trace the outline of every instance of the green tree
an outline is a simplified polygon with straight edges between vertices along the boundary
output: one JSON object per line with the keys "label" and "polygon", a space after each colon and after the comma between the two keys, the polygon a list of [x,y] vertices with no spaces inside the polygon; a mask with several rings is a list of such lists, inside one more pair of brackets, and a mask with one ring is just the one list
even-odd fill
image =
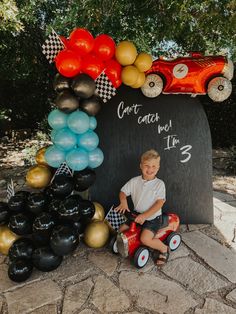
{"label": "green tree", "polygon": [[151,52],[153,56],[181,54],[189,51],[198,50],[207,53],[218,53],[223,50],[229,54],[235,61],[236,57],[236,39],[235,35],[236,23],[236,0],[203,0],[199,1],[189,0],[135,0],[131,1],[117,0],[37,0],[2,0],[0,6],[0,110],[12,109],[11,117],[13,127],[35,126],[37,122],[41,121],[50,109],[54,96],[52,86],[52,80],[56,71],[54,65],[49,65],[41,51],[41,46],[47,36],[51,31],[51,26],[61,35],[68,37],[74,28],[81,27],[89,29],[94,36],[102,33],[109,34],[117,43],[122,40],[129,40],[134,42],[140,51]]}

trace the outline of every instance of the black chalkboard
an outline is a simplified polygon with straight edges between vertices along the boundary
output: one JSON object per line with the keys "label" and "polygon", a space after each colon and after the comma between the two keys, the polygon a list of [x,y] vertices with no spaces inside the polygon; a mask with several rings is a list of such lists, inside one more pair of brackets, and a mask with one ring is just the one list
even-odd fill
{"label": "black chalkboard", "polygon": [[131,178],[140,174],[139,166],[141,154],[147,150],[153,148],[157,150],[161,156],[161,168],[157,176],[165,182],[167,193],[167,200],[164,206],[164,211],[177,213],[180,217],[182,223],[213,223],[212,180],[212,155],[210,131],[206,115],[198,98],[193,98],[187,95],[161,95],[155,98],[147,98],[139,91],[125,86],[121,86],[114,97],[105,104],[97,117],[98,123],[97,132],[100,139],[99,147],[103,150],[105,158],[103,164],[96,169],[97,179],[90,192],[92,200],[100,202],[108,210],[112,204],[118,204],[118,196],[120,188]]}

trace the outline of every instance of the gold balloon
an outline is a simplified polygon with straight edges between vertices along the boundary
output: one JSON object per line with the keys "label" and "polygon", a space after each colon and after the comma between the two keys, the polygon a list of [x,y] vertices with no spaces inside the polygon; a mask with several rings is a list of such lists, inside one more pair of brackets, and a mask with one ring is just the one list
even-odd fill
{"label": "gold balloon", "polygon": [[140,53],[137,57],[134,63],[134,64],[138,69],[140,72],[144,72],[149,70],[151,68],[152,64],[152,56],[150,54],[144,53]]}
{"label": "gold balloon", "polygon": [[136,82],[134,85],[131,85],[132,88],[140,88],[145,82],[146,77],[144,73],[143,72],[139,72],[137,81]]}
{"label": "gold balloon", "polygon": [[36,155],[35,159],[36,159],[37,164],[39,164],[43,165],[48,166],[48,165],[45,159],[45,152],[48,147],[49,146],[46,146],[41,148],[37,151]]}
{"label": "gold balloon", "polygon": [[14,242],[20,237],[14,233],[6,226],[0,226],[0,253],[7,255],[10,248],[13,243]]}
{"label": "gold balloon", "polygon": [[119,63],[124,66],[133,64],[135,60],[137,55],[137,51],[135,46],[132,42],[126,41],[122,41],[117,45],[115,53],[116,58]]}
{"label": "gold balloon", "polygon": [[121,78],[122,82],[126,85],[131,86],[135,84],[138,78],[139,72],[137,68],[134,66],[130,65],[123,68],[121,74]]}
{"label": "gold balloon", "polygon": [[93,217],[92,216],[92,220],[94,220],[103,221],[105,217],[105,213],[104,209],[102,205],[96,202],[93,202],[93,203],[95,207],[95,213]]}
{"label": "gold balloon", "polygon": [[109,237],[109,230],[108,226],[105,222],[101,221],[92,221],[86,228],[84,234],[84,240],[86,244],[87,245],[92,248],[99,248],[103,247],[106,243]]}
{"label": "gold balloon", "polygon": [[26,178],[26,182],[30,187],[34,188],[38,188],[38,189],[46,187],[50,183],[52,176],[51,172],[49,168],[43,165],[36,165],[32,167],[31,167],[27,173]]}

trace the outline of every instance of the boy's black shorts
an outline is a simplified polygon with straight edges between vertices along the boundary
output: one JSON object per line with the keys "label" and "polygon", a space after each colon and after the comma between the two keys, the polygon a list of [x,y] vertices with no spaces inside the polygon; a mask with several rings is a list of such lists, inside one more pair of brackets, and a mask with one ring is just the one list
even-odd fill
{"label": "boy's black shorts", "polygon": [[[147,229],[154,233],[154,236],[161,227],[162,225],[162,215],[160,215],[155,218],[151,220],[146,220],[141,226],[142,230],[145,229]],[[130,225],[130,223],[133,221],[130,219],[130,215],[126,213],[127,221],[126,220],[125,224]],[[137,215],[141,213],[133,212],[131,212],[136,214]]]}

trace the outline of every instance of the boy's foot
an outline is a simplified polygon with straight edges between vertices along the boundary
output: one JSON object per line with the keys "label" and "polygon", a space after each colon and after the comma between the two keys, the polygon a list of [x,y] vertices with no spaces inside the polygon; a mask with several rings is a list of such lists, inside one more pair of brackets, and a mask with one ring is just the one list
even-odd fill
{"label": "boy's foot", "polygon": [[170,253],[170,249],[168,248],[166,252],[160,252],[156,262],[157,267],[158,266],[162,266],[166,264],[169,258]]}

